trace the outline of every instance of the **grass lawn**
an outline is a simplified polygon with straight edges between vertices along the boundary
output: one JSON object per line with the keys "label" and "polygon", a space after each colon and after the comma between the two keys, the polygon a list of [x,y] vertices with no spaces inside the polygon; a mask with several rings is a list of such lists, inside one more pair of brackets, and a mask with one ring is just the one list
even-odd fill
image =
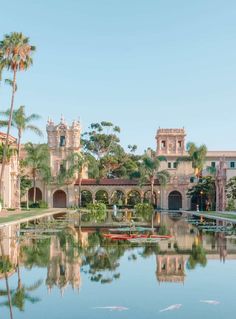
{"label": "grass lawn", "polygon": [[13,211],[8,211],[8,216],[1,217],[1,211],[0,214],[0,224],[3,224],[9,222],[16,221],[20,220],[24,218],[37,217],[38,215],[42,215],[43,213],[47,214],[46,213],[50,212],[50,210],[43,208],[34,208],[36,209],[25,210],[18,213],[17,213]]}

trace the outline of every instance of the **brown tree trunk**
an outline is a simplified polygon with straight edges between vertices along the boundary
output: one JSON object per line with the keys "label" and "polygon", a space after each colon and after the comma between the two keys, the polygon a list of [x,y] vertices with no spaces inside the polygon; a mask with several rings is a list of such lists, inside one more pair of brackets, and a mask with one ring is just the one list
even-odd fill
{"label": "brown tree trunk", "polygon": [[33,203],[36,203],[36,174],[34,171],[33,176]]}
{"label": "brown tree trunk", "polygon": [[5,168],[7,157],[7,153],[9,142],[10,129],[12,124],[12,120],[14,105],[14,101],[16,85],[16,69],[14,69],[13,78],[13,82],[12,95],[11,102],[10,113],[8,123],[7,133],[6,137],[6,141],[4,146],[2,164],[0,176],[0,194],[2,198],[3,202],[3,206],[4,205],[4,201],[3,186],[3,179]]}

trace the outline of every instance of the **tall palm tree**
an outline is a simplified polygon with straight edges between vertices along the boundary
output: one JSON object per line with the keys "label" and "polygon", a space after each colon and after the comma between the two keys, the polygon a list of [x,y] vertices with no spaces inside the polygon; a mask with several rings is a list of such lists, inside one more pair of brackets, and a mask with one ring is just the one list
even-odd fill
{"label": "tall palm tree", "polygon": [[38,176],[40,176],[44,181],[48,183],[50,181],[51,175],[49,163],[49,153],[48,146],[44,144],[36,144],[36,145],[30,142],[25,145],[26,157],[24,161],[24,165],[31,169],[32,176],[33,178],[33,186],[34,190],[33,201],[35,204],[36,200],[36,181]]}
{"label": "tall palm tree", "polygon": [[169,179],[170,175],[168,171],[166,170],[160,170],[160,168],[161,162],[166,160],[165,157],[161,156],[158,157],[146,154],[147,155],[144,155],[140,169],[141,177],[141,184],[143,184],[149,182],[151,186],[151,201],[153,205],[154,203],[154,188],[155,180],[158,179],[159,183],[162,185],[166,185]]}
{"label": "tall palm tree", "polygon": [[[18,132],[17,150],[18,152],[18,161],[20,157],[20,152],[21,142],[22,136],[25,131],[28,130],[38,135],[39,136],[43,136],[41,129],[36,126],[32,124],[32,122],[41,118],[39,115],[34,113],[28,116],[26,116],[25,110],[25,106],[20,106],[19,108],[13,111],[12,118],[12,126],[16,128]],[[10,109],[8,109],[8,110],[0,112],[0,115],[4,116],[8,118],[9,118],[10,114]]]}
{"label": "tall palm tree", "polygon": [[79,208],[81,205],[81,192],[82,174],[85,167],[88,163],[90,159],[90,157],[83,153],[72,153],[63,161],[61,169],[57,178],[59,184],[62,184],[71,179],[74,177],[78,178],[79,182],[79,190],[78,194],[79,202]]}
{"label": "tall palm tree", "polygon": [[199,179],[199,178],[202,174],[202,172],[206,158],[207,151],[207,147],[204,144],[197,147],[195,143],[189,142],[186,148],[189,155],[190,156],[181,157],[177,159],[177,162],[187,161],[191,161],[192,163],[192,168],[193,166],[195,176]]}
{"label": "tall palm tree", "polygon": [[[160,168],[161,162],[167,160],[162,156],[156,157],[155,153],[153,151],[149,154],[145,154],[143,158],[142,163],[140,167],[140,173],[141,177],[140,180],[140,184],[142,185],[148,182],[150,183],[151,187],[151,202],[154,207],[155,202],[154,195],[154,186],[156,178],[162,186],[166,185],[169,179],[170,175],[168,171],[166,170],[160,170]],[[152,230],[153,228],[153,215],[152,217]]]}
{"label": "tall palm tree", "polygon": [[0,194],[2,191],[2,181],[5,168],[6,160],[6,152],[9,142],[10,129],[12,124],[12,120],[14,105],[14,101],[16,89],[16,80],[17,72],[26,70],[33,64],[32,55],[36,48],[29,43],[29,38],[24,36],[22,33],[13,32],[13,33],[5,35],[3,40],[0,43],[0,70],[6,69],[13,72],[12,93],[11,101],[9,118],[8,123],[6,140],[5,144],[5,148],[1,170],[0,177]]}
{"label": "tall palm tree", "polygon": [[69,168],[69,171],[71,171],[70,175],[77,175],[77,176],[79,183],[79,190],[78,194],[79,202],[79,207],[81,207],[81,193],[82,175],[83,171],[85,167],[88,163],[88,159],[85,154],[81,153],[72,153],[70,157],[70,162],[71,164]]}

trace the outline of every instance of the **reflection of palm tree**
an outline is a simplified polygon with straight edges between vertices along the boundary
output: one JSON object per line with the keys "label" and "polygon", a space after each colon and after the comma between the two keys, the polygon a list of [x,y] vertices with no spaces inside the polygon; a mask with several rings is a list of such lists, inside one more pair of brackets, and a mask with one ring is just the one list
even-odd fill
{"label": "reflection of palm tree", "polygon": [[189,269],[193,269],[195,268],[197,264],[202,265],[200,266],[205,267],[207,263],[206,253],[202,245],[193,244],[192,249],[192,251],[188,260],[187,264],[187,268]]}
{"label": "reflection of palm tree", "polygon": [[0,233],[0,245],[1,253],[3,261],[3,268],[6,284],[6,294],[8,298],[7,305],[8,307],[9,305],[10,314],[10,318],[13,319],[12,303],[11,296],[11,292],[9,287],[8,276],[7,271],[8,273],[9,264],[7,265],[6,263],[4,251],[3,246],[2,239],[3,235],[1,230]]}
{"label": "reflection of palm tree", "polygon": [[[21,311],[24,311],[25,303],[25,301],[28,301],[34,304],[35,303],[40,301],[40,299],[36,297],[32,297],[29,293],[39,288],[43,281],[41,280],[39,280],[32,285],[28,287],[27,287],[18,282],[18,285],[16,290],[11,291],[11,294],[12,306],[17,308]],[[9,306],[9,301],[0,303],[0,305]]]}

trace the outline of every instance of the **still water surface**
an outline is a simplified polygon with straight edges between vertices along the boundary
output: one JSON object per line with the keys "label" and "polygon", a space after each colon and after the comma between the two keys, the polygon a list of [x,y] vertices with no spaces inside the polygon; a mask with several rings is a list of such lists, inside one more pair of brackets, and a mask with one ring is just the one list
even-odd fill
{"label": "still water surface", "polygon": [[[95,318],[198,318],[202,316],[209,318],[231,318],[235,317],[236,307],[235,299],[236,293],[236,240],[228,237],[223,233],[214,233],[208,234],[201,232],[182,218],[174,220],[163,214],[160,222],[168,226],[170,232],[175,236],[171,239],[161,241],[157,244],[145,245],[139,247],[126,243],[112,242],[103,238],[101,234],[91,231],[81,233],[71,225],[63,229],[57,224],[53,229],[60,228],[58,232],[52,232],[38,231],[38,226],[36,232],[19,232],[25,225],[17,225],[5,228],[3,232],[2,248],[9,262],[6,267],[8,271],[7,279],[9,283],[13,315],[14,319],[29,318],[39,319],[44,318],[56,319]],[[1,262],[0,285],[0,318],[10,318],[6,285],[6,280]]]}

